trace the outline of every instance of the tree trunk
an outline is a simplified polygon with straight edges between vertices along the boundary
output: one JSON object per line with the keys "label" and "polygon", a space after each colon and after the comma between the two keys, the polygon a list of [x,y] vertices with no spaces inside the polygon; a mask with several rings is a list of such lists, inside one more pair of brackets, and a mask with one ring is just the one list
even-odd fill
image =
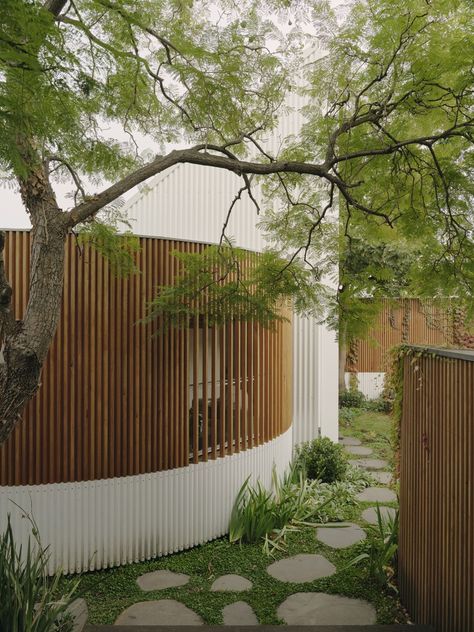
{"label": "tree trunk", "polygon": [[22,411],[39,387],[41,370],[57,327],[61,306],[63,284],[65,239],[67,234],[65,215],[58,206],[44,165],[40,165],[30,172],[27,178],[19,181],[23,201],[30,215],[33,227],[32,233],[29,298],[23,321],[15,321],[12,313],[11,298],[12,292],[5,275],[3,256],[4,236],[0,238],[0,434],[0,445],[9,437]]}

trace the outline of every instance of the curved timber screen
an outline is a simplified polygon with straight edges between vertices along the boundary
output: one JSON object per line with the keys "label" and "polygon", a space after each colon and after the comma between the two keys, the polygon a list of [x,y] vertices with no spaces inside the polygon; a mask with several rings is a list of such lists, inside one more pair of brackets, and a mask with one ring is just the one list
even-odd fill
{"label": "curved timber screen", "polygon": [[[79,246],[72,236],[67,242],[63,304],[59,327],[42,374],[42,386],[12,436],[0,449],[0,486],[19,486],[109,479],[174,469],[242,452],[261,445],[283,434],[291,426],[291,323],[283,320],[270,329],[253,322],[230,322],[221,327],[209,327],[203,318],[191,323],[189,329],[172,329],[159,334],[159,323],[145,323],[146,305],[152,298],[158,285],[171,284],[178,273],[180,262],[171,254],[174,250],[196,252],[205,247],[201,244],[141,237],[137,262],[139,273],[125,279],[115,277],[104,259],[88,246]],[[6,267],[13,286],[16,318],[21,318],[27,303],[30,236],[28,232],[12,231],[7,234]]]}

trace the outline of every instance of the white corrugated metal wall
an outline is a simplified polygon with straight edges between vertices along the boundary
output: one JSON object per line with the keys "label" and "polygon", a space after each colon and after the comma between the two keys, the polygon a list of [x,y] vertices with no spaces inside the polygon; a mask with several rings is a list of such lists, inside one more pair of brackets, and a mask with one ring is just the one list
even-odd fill
{"label": "white corrugated metal wall", "polygon": [[280,476],[289,464],[292,452],[292,428],[287,432],[262,446],[223,458],[173,470],[134,476],[86,482],[0,488],[0,533],[4,530],[10,513],[17,543],[25,547],[32,528],[24,513],[32,515],[39,530],[43,547],[49,547],[49,569],[51,573],[60,567],[66,574],[104,568],[140,561],[183,550],[221,536],[227,532],[233,502],[243,482],[250,475],[253,482],[259,480],[270,489],[273,465]]}

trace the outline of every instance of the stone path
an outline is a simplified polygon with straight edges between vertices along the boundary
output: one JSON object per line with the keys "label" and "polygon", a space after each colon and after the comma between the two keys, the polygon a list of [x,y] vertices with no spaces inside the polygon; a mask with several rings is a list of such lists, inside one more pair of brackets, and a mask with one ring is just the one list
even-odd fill
{"label": "stone path", "polygon": [[[277,616],[289,625],[372,625],[376,623],[376,610],[371,604],[363,600],[316,592],[297,592],[287,597],[277,609]],[[176,626],[203,625],[203,620],[198,614],[176,599],[160,599],[135,603],[122,612],[116,620],[117,625],[133,626],[162,625]],[[302,584],[333,575],[338,569],[321,554],[303,553],[272,562],[267,568],[268,575],[282,582]],[[385,486],[391,482],[392,475],[385,468],[389,467],[386,461],[375,458],[361,458],[349,461],[353,465],[369,470],[379,485],[366,488],[355,497],[361,503],[383,503],[396,501],[396,494]],[[316,528],[316,539],[332,549],[344,549],[364,540],[366,536],[365,528],[353,523],[332,523]],[[137,585],[144,591],[155,591],[184,586],[191,580],[189,575],[163,570],[158,570],[138,576]],[[242,599],[223,606],[222,617],[224,626],[239,626],[258,625],[259,621],[251,605]],[[239,593],[251,590],[254,584],[247,578],[236,574],[227,574],[216,578],[210,587],[211,592]],[[349,454],[366,457],[372,454],[372,449],[362,445],[361,441],[353,437],[344,437],[339,440]],[[361,519],[370,524],[377,524],[377,515],[375,507],[367,507],[361,514]],[[396,509],[379,504],[382,517],[395,516]]]}
{"label": "stone path", "polygon": [[277,615],[289,625],[342,625],[346,624],[359,625],[376,624],[376,611],[370,603],[362,600],[321,593],[306,592],[291,595],[281,604],[277,611]]}
{"label": "stone path", "polygon": [[316,534],[317,539],[330,547],[338,549],[346,548],[366,538],[366,533],[360,526],[352,523],[334,523],[333,525],[329,524],[318,528]]}
{"label": "stone path", "polygon": [[395,492],[385,487],[368,487],[358,494],[355,498],[359,501],[366,502],[395,502],[397,499]]}
{"label": "stone path", "polygon": [[137,585],[144,591],[149,591],[160,590],[172,587],[176,587],[184,585],[189,582],[190,577],[187,575],[179,573],[175,573],[168,570],[160,570],[148,573],[147,573],[137,578]]}
{"label": "stone path", "polygon": [[367,456],[372,454],[372,449],[362,446],[346,446],[345,448],[348,453],[355,455]]}
{"label": "stone path", "polygon": [[378,459],[360,459],[356,460],[349,460],[349,464],[369,470],[380,470],[388,468],[388,462],[384,460]]}
{"label": "stone path", "polygon": [[[371,507],[362,512],[362,519],[371,524],[378,524],[378,518],[377,513],[375,508]],[[395,517],[396,511],[393,507],[380,506],[380,513],[383,520],[387,520],[390,516],[391,518]]]}
{"label": "stone path", "polygon": [[227,574],[216,579],[211,587],[211,591],[216,592],[225,592],[229,591],[234,592],[240,592],[250,590],[252,587],[252,582],[245,578],[239,575],[233,574]]}
{"label": "stone path", "polygon": [[118,625],[167,625],[171,626],[198,625],[203,625],[203,621],[199,615],[179,601],[172,599],[163,599],[155,601],[147,601],[135,603],[120,614],[115,623]]}
{"label": "stone path", "polygon": [[315,554],[299,554],[294,556],[277,561],[272,564],[267,568],[267,572],[273,577],[283,582],[300,583],[309,582],[324,577],[333,575],[336,571],[336,567],[323,556]]}
{"label": "stone path", "polygon": [[222,611],[224,625],[258,625],[259,621],[250,605],[243,601],[238,601],[224,607]]}

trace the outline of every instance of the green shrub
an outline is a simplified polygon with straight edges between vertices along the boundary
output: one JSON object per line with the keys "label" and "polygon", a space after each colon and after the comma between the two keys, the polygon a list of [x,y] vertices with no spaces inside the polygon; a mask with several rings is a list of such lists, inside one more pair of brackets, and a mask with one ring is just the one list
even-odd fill
{"label": "green shrub", "polygon": [[73,627],[72,617],[65,611],[72,600],[72,595],[77,587],[77,583],[66,595],[58,596],[58,588],[62,573],[58,572],[54,577],[48,579],[47,572],[48,557],[41,548],[38,540],[34,546],[29,542],[24,556],[20,547],[17,551],[9,516],[5,533],[0,535],[0,632],[70,632]]}
{"label": "green shrub", "polygon": [[322,437],[309,442],[304,443],[297,448],[296,457],[296,462],[301,468],[309,479],[329,483],[343,479],[347,468],[347,461],[342,446],[338,445],[326,437]]}
{"label": "green shrub", "polygon": [[366,399],[363,393],[357,390],[347,390],[339,392],[339,407],[342,408],[346,407],[349,408],[360,408],[364,406]]}
{"label": "green shrub", "polygon": [[349,408],[350,407],[339,408],[339,424],[347,428],[349,427],[356,416],[358,411],[357,409]]}
{"label": "green shrub", "polygon": [[388,413],[392,411],[393,407],[393,401],[387,397],[381,396],[377,398],[372,400],[367,400],[364,406],[365,410],[383,413]]}

